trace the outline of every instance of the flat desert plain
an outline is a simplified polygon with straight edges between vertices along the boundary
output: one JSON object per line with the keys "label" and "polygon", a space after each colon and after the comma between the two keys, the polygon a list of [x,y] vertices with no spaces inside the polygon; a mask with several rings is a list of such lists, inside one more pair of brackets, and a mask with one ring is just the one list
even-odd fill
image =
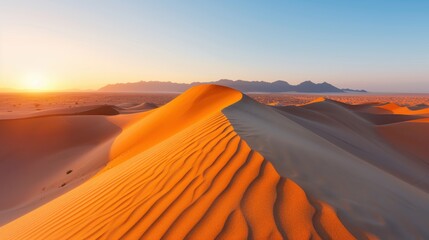
{"label": "flat desert plain", "polygon": [[0,95],[0,239],[254,239],[429,239],[429,95],[359,94],[328,95],[320,94],[245,94],[229,88],[213,85],[199,85],[181,94],[73,93],[5,93]]}

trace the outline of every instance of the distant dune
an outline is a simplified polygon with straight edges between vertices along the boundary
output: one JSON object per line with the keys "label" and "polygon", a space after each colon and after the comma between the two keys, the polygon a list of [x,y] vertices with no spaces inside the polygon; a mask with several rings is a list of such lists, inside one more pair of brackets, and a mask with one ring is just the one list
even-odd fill
{"label": "distant dune", "polygon": [[248,81],[238,80],[234,81],[226,79],[222,79],[217,81],[205,83],[195,82],[188,84],[183,83],[165,82],[153,81],[145,82],[145,81],[130,83],[121,83],[108,85],[99,89],[99,91],[110,92],[183,92],[192,87],[204,84],[214,84],[233,88],[242,92],[294,92],[317,93],[323,92],[328,93],[355,92],[367,92],[364,90],[340,89],[326,82],[320,83],[314,83],[310,81],[306,81],[296,85],[291,85],[285,81],[278,80],[274,82],[254,81]]}
{"label": "distant dune", "polygon": [[215,85],[200,85],[191,88],[167,104],[160,107],[147,103],[116,106],[87,106],[75,109],[57,109],[35,114],[9,116],[0,120],[0,145],[0,163],[0,194],[8,197],[0,199],[0,239],[224,239],[428,239],[429,193],[429,153],[426,142],[429,131],[429,114],[426,106],[403,108],[390,104],[373,103],[358,105],[351,105],[322,98],[301,106],[272,107],[258,103],[240,92],[227,87]]}

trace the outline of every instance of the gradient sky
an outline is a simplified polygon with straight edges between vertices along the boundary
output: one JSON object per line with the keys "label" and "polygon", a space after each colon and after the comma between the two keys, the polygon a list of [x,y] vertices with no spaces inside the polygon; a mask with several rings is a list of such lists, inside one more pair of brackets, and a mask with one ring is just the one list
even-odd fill
{"label": "gradient sky", "polygon": [[47,90],[96,89],[108,83],[157,80],[178,82],[213,81],[221,78],[272,81],[282,79],[294,84],[307,80],[318,82],[327,81],[339,87],[362,88],[371,91],[406,92],[429,92],[429,1],[366,0],[362,1],[299,0],[291,1],[197,1],[22,1],[0,1],[0,88],[32,88],[35,80]]}

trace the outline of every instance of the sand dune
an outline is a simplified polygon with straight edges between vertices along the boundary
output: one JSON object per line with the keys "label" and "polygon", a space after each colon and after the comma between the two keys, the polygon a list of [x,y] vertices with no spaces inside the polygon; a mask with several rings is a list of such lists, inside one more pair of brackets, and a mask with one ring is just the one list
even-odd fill
{"label": "sand dune", "polygon": [[156,104],[150,103],[143,103],[133,106],[127,107],[128,110],[139,110],[154,109],[158,107]]}
{"label": "sand dune", "polygon": [[141,104],[133,105],[130,107],[125,107],[109,105],[96,105],[82,106],[66,108],[60,108],[41,110],[33,112],[28,112],[12,113],[4,114],[0,115],[0,120],[13,119],[35,118],[42,117],[54,116],[93,115],[103,115],[105,116],[123,114],[137,113],[147,111],[157,108],[157,106],[153,104],[147,103],[143,103]]}
{"label": "sand dune", "polygon": [[330,101],[322,101],[304,106],[298,110],[280,111],[257,104],[249,98],[245,98],[241,101],[227,108],[223,111],[238,133],[253,149],[259,152],[267,159],[271,161],[280,175],[290,178],[303,188],[306,193],[326,202],[336,209],[341,219],[350,225],[350,231],[358,237],[363,238],[354,228],[363,229],[383,239],[405,239],[424,238],[428,236],[427,219],[429,213],[428,174],[428,166],[412,156],[404,154],[385,142],[384,138],[377,133],[377,128],[354,112],[343,106]]}
{"label": "sand dune", "polygon": [[[299,107],[272,108],[255,102],[235,90],[213,85],[202,85],[191,89],[164,106],[144,112],[145,106],[121,106],[116,116],[89,115],[84,110],[69,116],[40,116],[36,118],[0,120],[0,144],[11,146],[8,142],[21,143],[9,148],[1,148],[1,193],[10,197],[2,200],[0,204],[4,225],[0,227],[0,239],[161,239],[243,239],[247,238],[260,239],[423,239],[429,237],[427,222],[429,212],[428,153],[423,140],[428,132],[428,121],[417,114],[418,119],[376,124],[361,114],[380,115],[387,113],[368,110],[378,105],[352,106],[324,99]],[[120,109],[134,108],[135,113],[125,114]],[[16,182],[20,187],[10,187],[10,181]],[[49,192],[49,196],[41,197],[43,191]]]}
{"label": "sand dune", "polygon": [[119,127],[113,124],[104,116],[57,116],[26,119],[0,120],[0,147],[0,175],[0,191],[4,197],[0,198],[0,222],[14,216],[17,209],[20,213],[19,208],[25,206],[34,201],[47,200],[64,192],[72,185],[83,181],[102,167],[109,161],[109,152],[115,138],[121,131]]}
{"label": "sand dune", "polygon": [[35,118],[41,117],[58,116],[86,115],[116,115],[120,113],[118,108],[114,106],[106,105],[95,105],[93,106],[82,106],[70,108],[62,108],[42,110],[33,112],[12,113],[6,115],[4,114],[0,116],[0,120],[11,119]]}
{"label": "sand dune", "polygon": [[381,126],[380,125],[377,129],[385,139],[397,149],[404,151],[408,156],[410,155],[416,157],[427,165],[429,165],[429,147],[428,149],[429,118],[420,119]]}
{"label": "sand dune", "polygon": [[152,110],[158,108],[158,106],[157,105],[153,103],[144,102],[142,103],[137,104],[129,103],[125,103],[118,105],[115,106],[118,108],[119,108],[119,112],[122,114],[129,113],[134,113],[139,112]]}
{"label": "sand dune", "polygon": [[366,109],[366,111],[371,113],[386,114],[393,114],[412,115],[425,115],[429,114],[429,109],[425,104],[421,104],[414,106],[401,106],[397,104],[393,103],[385,103],[383,104],[377,104],[373,105],[373,107]]}

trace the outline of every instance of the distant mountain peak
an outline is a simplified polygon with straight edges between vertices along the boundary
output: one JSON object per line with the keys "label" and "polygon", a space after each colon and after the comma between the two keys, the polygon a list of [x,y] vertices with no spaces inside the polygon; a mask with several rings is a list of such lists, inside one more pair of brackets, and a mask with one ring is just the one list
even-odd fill
{"label": "distant mountain peak", "polygon": [[303,82],[297,85],[310,84],[316,84],[310,80],[307,80]]}
{"label": "distant mountain peak", "polygon": [[272,83],[275,84],[284,83],[289,85],[290,84],[286,81],[282,80],[277,80]]}

